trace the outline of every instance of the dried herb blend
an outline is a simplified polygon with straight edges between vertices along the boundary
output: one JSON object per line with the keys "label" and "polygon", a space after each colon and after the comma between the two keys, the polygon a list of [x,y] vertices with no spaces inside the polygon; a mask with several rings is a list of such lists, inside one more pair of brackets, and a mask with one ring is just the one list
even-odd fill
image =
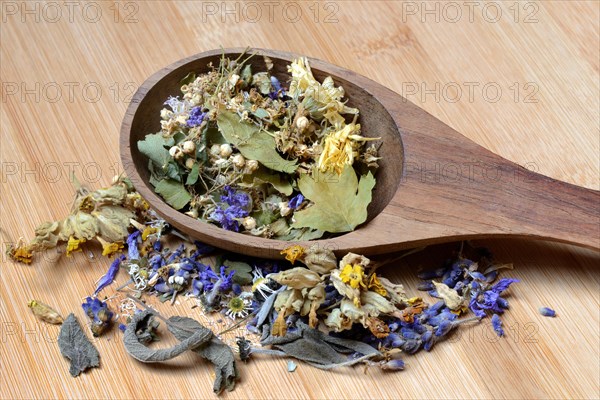
{"label": "dried herb blend", "polygon": [[265,57],[264,70],[253,70],[245,53],[235,60],[222,57],[219,67],[210,66],[210,71],[197,76],[192,73],[185,78],[181,87],[182,96],[167,98],[161,114],[161,131],[147,136],[138,143],[139,150],[149,158],[148,166],[155,191],[170,205],[192,217],[215,224],[225,229],[257,236],[285,240],[307,240],[320,238],[325,234],[351,231],[366,220],[372,191],[376,183],[374,173],[378,166],[377,147],[367,143],[380,138],[362,136],[358,109],[346,106],[343,87],[337,87],[330,76],[319,82],[314,77],[306,58],[295,59],[288,67],[289,75],[283,83],[272,72],[272,62]]}

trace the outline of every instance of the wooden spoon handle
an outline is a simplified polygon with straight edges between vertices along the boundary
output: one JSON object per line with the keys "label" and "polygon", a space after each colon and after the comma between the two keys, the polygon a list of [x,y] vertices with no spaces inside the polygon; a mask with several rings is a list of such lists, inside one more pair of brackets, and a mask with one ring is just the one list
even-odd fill
{"label": "wooden spoon handle", "polygon": [[497,155],[469,140],[441,121],[411,103],[400,100],[398,95],[387,94],[380,97],[395,119],[402,135],[403,153],[398,156],[403,166],[401,181],[391,201],[379,215],[358,230],[335,239],[330,245],[341,252],[348,250],[366,254],[381,254],[404,249],[454,240],[499,237],[515,237],[563,242],[600,250],[600,192],[558,181],[530,171]]}

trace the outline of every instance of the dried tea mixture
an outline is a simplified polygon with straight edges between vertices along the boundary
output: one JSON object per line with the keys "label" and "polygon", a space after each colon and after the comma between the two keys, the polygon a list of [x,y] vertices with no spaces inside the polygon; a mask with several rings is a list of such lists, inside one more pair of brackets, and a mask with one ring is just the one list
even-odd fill
{"label": "dried tea mixture", "polygon": [[161,131],[148,135],[138,143],[139,150],[148,157],[148,166],[155,191],[170,205],[192,217],[215,224],[227,230],[282,240],[308,240],[320,238],[325,234],[351,231],[366,220],[372,191],[376,183],[374,174],[378,166],[377,145],[370,143],[380,138],[362,136],[358,109],[346,106],[343,87],[336,87],[332,77],[326,77],[321,83],[314,77],[307,58],[299,58],[289,65],[286,80],[282,84],[274,72],[272,62],[265,57],[264,68],[256,71],[248,61],[253,55],[242,54],[237,60],[222,58],[218,67],[208,65],[209,71],[196,76],[193,72],[182,81],[181,96],[167,98],[161,114]]}
{"label": "dried tea mixture", "polygon": [[[458,328],[490,317],[490,327],[500,336],[505,336],[501,316],[508,308],[507,292],[516,279],[498,278],[501,271],[513,266],[496,262],[486,249],[461,248],[440,267],[422,271],[417,289],[426,293],[428,298],[408,294],[404,287],[382,276],[379,268],[400,259],[376,261],[352,252],[340,257],[322,247],[293,245],[282,251],[286,261],[263,260],[226,252],[190,239],[171,227],[153,211],[124,176],[118,176],[109,187],[90,192],[75,180],[76,194],[70,214],[62,220],[40,224],[31,242],[20,241],[7,254],[16,261],[31,264],[35,253],[54,248],[70,256],[94,240],[101,244],[103,256],[112,259],[79,310],[88,317],[92,335],[100,337],[117,325],[124,333],[125,351],[140,362],[162,362],[191,350],[215,366],[214,391],[233,390],[239,375],[235,358],[246,362],[256,353],[288,358],[287,370],[293,372],[298,366],[293,359],[325,370],[359,364],[389,371],[404,370],[405,364],[400,355],[430,350]],[[343,103],[344,91],[329,77],[318,83],[305,58],[291,62],[289,84],[286,89],[272,72],[272,63],[265,58],[265,71],[253,71],[247,59],[222,59],[219,66],[197,77],[190,74],[182,84],[182,98],[169,98],[162,113],[162,130],[138,143],[140,151],[148,156],[152,184],[167,203],[189,215],[233,231],[284,240],[315,239],[327,233],[351,231],[365,220],[377,166],[377,151],[360,132],[357,110]],[[71,361],[70,373],[75,377],[88,368],[99,366],[99,356],[72,312],[65,321],[57,311],[35,299],[28,304],[35,316],[49,323],[62,324],[58,342],[61,353]],[[188,315],[166,318],[144,304],[153,297],[174,303],[178,297],[196,299]],[[221,333],[199,323],[192,315],[219,315],[231,325]],[[147,346],[160,338],[160,319],[180,343],[168,349]],[[245,325],[244,333],[231,345],[222,336]],[[556,312],[543,306],[542,315],[554,317]]]}

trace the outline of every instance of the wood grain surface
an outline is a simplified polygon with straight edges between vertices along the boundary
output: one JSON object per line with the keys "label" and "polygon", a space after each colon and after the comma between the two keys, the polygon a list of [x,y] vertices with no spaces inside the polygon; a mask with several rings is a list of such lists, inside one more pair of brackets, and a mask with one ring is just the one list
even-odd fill
{"label": "wood grain surface", "polygon": [[[600,179],[599,98],[600,48],[599,31],[600,3],[594,1],[505,2],[412,2],[378,1],[285,2],[139,1],[38,2],[2,1],[0,26],[1,136],[0,225],[3,249],[21,236],[30,238],[39,222],[60,218],[68,212],[73,196],[69,179],[71,170],[90,187],[106,186],[120,169],[118,146],[119,126],[133,92],[152,73],[181,58],[212,48],[249,46],[278,49],[319,58],[360,73],[400,93],[470,139],[505,158],[550,177],[598,190]],[[507,337],[497,340],[487,322],[465,329],[427,353],[404,357],[408,369],[393,374],[359,368],[325,372],[301,364],[294,373],[287,372],[286,360],[261,357],[240,366],[242,377],[235,391],[222,396],[228,398],[600,398],[599,253],[566,245],[510,239],[475,241],[492,249],[498,259],[516,265],[511,274],[522,281],[510,289],[511,310],[505,315]],[[142,365],[126,355],[119,331],[95,341],[101,355],[101,367],[73,379],[56,343],[58,328],[37,322],[25,304],[34,297],[54,306],[65,315],[73,311],[82,322],[81,300],[93,291],[95,281],[105,272],[108,263],[94,246],[69,258],[52,251],[28,267],[3,258],[0,273],[0,397],[5,398],[213,398],[211,368],[191,353],[162,365]],[[437,245],[382,270],[383,274],[403,284],[409,293],[415,293],[417,268],[438,264],[455,246]],[[157,305],[165,316],[181,314],[204,318],[183,298],[178,305]],[[543,318],[537,310],[541,305],[557,309],[558,318]],[[227,325],[214,322],[216,331]]]}

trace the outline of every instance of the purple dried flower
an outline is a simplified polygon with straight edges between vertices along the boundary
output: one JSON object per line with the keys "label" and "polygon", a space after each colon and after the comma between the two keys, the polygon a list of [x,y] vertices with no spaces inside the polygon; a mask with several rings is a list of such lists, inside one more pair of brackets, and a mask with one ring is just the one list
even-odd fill
{"label": "purple dried flower", "polygon": [[491,291],[493,291],[497,293],[501,293],[506,290],[507,290],[509,286],[513,283],[519,282],[519,280],[517,279],[507,278],[503,278],[491,288]]}
{"label": "purple dried flower", "polygon": [[395,359],[393,360],[387,361],[387,362],[381,365],[381,369],[389,371],[394,371],[403,370],[405,366],[403,360],[399,359]]}
{"label": "purple dried flower", "polygon": [[107,304],[94,297],[87,297],[86,302],[82,304],[82,308],[91,321],[91,330],[94,336],[100,336],[111,324],[113,315],[113,312],[109,310]]}
{"label": "purple dried flower", "polygon": [[555,309],[554,311],[553,309],[546,307],[540,307],[539,310],[540,314],[546,317],[555,317],[556,315]]}
{"label": "purple dried flower", "polygon": [[280,84],[279,80],[275,76],[271,76],[270,78],[271,84],[275,90],[277,92],[281,90],[282,90],[281,84]]}
{"label": "purple dried flower", "polygon": [[435,287],[432,281],[422,281],[424,282],[420,282],[417,287],[417,290],[422,291],[430,291],[435,290]]}
{"label": "purple dried flower", "polygon": [[141,242],[141,235],[140,231],[136,230],[136,231],[129,235],[127,239],[126,238],[126,242],[128,246],[128,257],[130,261],[133,260],[138,260],[140,257],[138,246],[138,243]]}
{"label": "purple dried flower", "polygon": [[299,194],[290,199],[288,203],[288,207],[294,210],[296,209],[301,205],[304,200],[304,196],[301,194]]}
{"label": "purple dried flower", "polygon": [[423,334],[421,339],[423,343],[423,347],[425,351],[430,351],[433,346],[434,342],[434,336],[432,331],[428,330]]}
{"label": "purple dried flower", "polygon": [[204,112],[202,112],[202,108],[198,106],[193,108],[192,109],[189,114],[188,121],[187,119],[186,125],[191,128],[194,127],[199,126],[207,116],[208,114]]}
{"label": "purple dried flower", "polygon": [[501,337],[504,336],[504,331],[502,327],[502,322],[498,314],[493,314],[493,315],[491,320],[494,331],[498,334],[497,335]]}
{"label": "purple dried flower", "polygon": [[119,270],[121,263],[126,257],[122,255],[115,258],[111,264],[106,274],[102,277],[100,279],[95,290],[94,295],[95,296],[104,288],[113,282]]}

